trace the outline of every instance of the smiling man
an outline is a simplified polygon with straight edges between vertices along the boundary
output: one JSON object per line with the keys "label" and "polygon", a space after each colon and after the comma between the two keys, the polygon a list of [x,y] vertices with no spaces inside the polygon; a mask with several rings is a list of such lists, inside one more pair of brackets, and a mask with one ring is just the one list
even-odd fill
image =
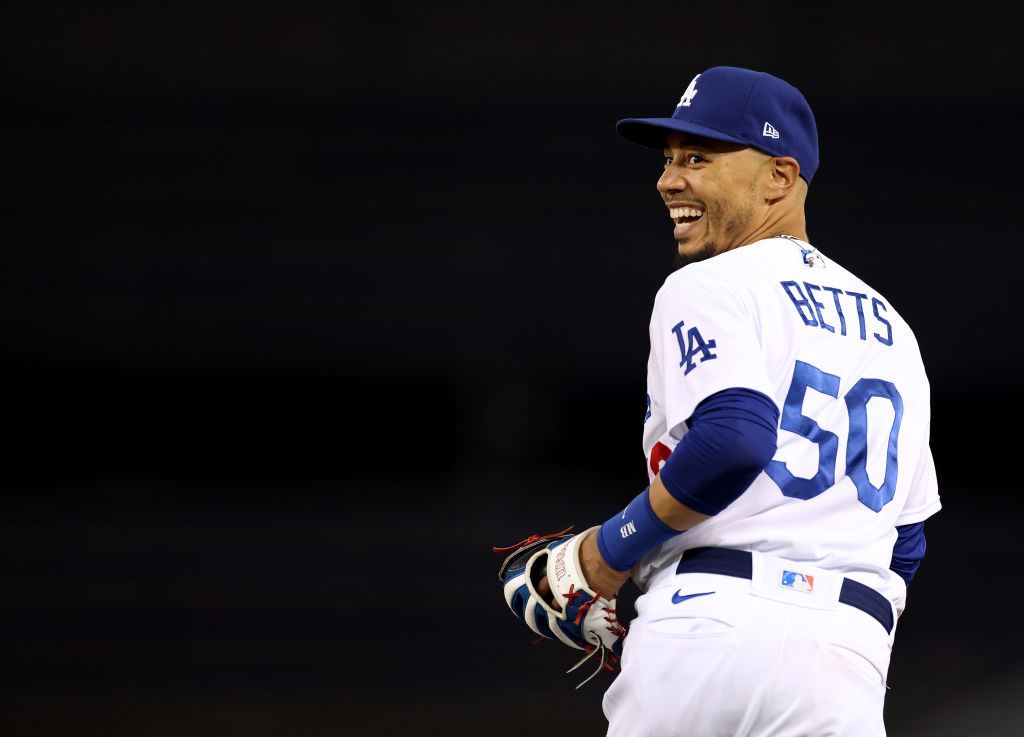
{"label": "smiling man", "polygon": [[793,157],[774,157],[753,148],[674,131],[664,141],[665,170],[657,185],[675,224],[674,236],[678,243],[677,267],[708,258],[722,252],[780,234],[787,234],[806,240],[803,208],[807,189],[806,181],[798,177],[799,165]]}
{"label": "smiling man", "polygon": [[[568,643],[621,652],[621,670],[603,699],[611,737],[818,737],[882,737],[887,672],[897,621],[906,606],[907,588],[925,552],[923,522],[941,508],[929,442],[930,402],[928,381],[913,331],[883,295],[811,244],[806,229],[804,203],[819,162],[816,124],[807,101],[796,88],[772,75],[733,67],[714,67],[694,77],[670,118],[623,119],[616,128],[628,140],[662,151],[665,167],[656,185],[672,223],[677,265],[655,297],[651,320],[643,443],[650,485],[605,522],[577,535],[551,536],[526,564],[503,567],[506,601],[535,632]],[[642,592],[627,636],[615,613],[615,595],[630,576]]]}

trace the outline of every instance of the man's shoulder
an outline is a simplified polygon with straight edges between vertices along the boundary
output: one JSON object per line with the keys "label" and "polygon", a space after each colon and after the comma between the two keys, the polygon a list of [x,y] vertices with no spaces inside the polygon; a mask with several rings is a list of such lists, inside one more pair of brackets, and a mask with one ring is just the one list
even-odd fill
{"label": "man's shoulder", "polygon": [[770,238],[722,253],[708,259],[686,265],[668,275],[659,290],[659,295],[683,289],[689,289],[726,294],[747,291],[764,281],[766,274],[773,272],[772,264],[783,264],[789,261],[799,264],[801,241],[790,242],[779,238]]}

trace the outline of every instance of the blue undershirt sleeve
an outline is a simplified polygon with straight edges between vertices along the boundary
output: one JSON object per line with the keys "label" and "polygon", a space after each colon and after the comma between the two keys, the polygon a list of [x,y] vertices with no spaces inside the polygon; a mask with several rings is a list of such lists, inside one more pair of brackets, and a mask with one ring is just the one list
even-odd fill
{"label": "blue undershirt sleeve", "polygon": [[926,540],[924,534],[924,521],[912,524],[897,526],[898,537],[894,547],[890,569],[902,577],[907,585],[911,582],[926,551]]}
{"label": "blue undershirt sleeve", "polygon": [[779,410],[774,401],[762,393],[750,389],[732,388],[715,393],[701,402],[687,421],[688,430],[661,469],[660,478],[669,493],[681,503],[700,513],[713,516],[723,510],[743,493],[774,456],[777,446]]}

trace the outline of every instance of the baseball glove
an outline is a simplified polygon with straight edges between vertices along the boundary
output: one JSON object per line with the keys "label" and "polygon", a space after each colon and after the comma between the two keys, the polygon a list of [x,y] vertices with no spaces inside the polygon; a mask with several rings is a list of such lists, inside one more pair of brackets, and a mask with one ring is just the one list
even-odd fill
{"label": "baseball glove", "polygon": [[[626,630],[617,620],[615,607],[616,597],[606,598],[588,584],[583,575],[579,559],[579,548],[583,539],[591,530],[570,536],[571,527],[561,532],[542,536],[534,535],[514,545],[502,548],[494,547],[494,552],[509,553],[499,569],[499,578],[503,584],[505,599],[511,611],[542,639],[556,639],[572,648],[585,651],[586,655],[567,672],[573,671],[595,655],[600,659],[598,669],[576,687],[581,686],[603,669],[614,672],[621,652]],[[537,586],[546,575],[552,593],[546,598],[538,593]]]}

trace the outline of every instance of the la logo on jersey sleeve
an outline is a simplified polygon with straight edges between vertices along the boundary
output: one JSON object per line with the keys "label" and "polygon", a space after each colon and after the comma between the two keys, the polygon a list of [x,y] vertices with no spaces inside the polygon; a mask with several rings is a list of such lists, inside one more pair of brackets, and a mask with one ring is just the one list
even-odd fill
{"label": "la logo on jersey sleeve", "polygon": [[701,363],[717,358],[717,354],[711,351],[717,347],[715,339],[706,340],[695,325],[686,327],[685,321],[680,321],[672,329],[677,341],[681,356],[680,365],[685,376],[697,367],[697,360]]}

